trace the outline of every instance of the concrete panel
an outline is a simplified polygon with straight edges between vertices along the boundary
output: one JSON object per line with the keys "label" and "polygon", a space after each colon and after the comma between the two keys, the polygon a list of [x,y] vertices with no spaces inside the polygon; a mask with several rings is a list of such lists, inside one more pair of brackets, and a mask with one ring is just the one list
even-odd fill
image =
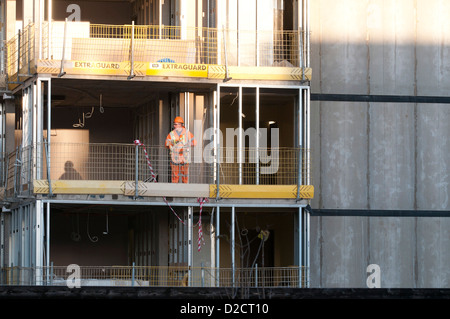
{"label": "concrete panel", "polygon": [[329,102],[321,102],[321,126],[320,175],[321,193],[317,195],[320,196],[323,207],[332,208],[367,208],[367,151],[368,147],[367,128],[367,103]]}
{"label": "concrete panel", "polygon": [[369,90],[370,94],[381,94],[386,95],[391,94],[414,95],[415,85],[415,25],[416,21],[415,8],[415,2],[410,0],[384,1],[379,0],[375,1],[369,1],[367,8],[367,41],[369,48],[368,58],[369,60]]}
{"label": "concrete panel", "polygon": [[[449,179],[448,168],[450,164],[448,136],[450,132],[449,105],[382,103],[372,103],[364,110],[353,106],[359,103],[331,102],[314,102],[312,110],[312,138],[320,135],[320,150],[314,147],[314,160],[321,160],[314,179],[322,191],[316,195],[314,202],[322,208],[353,207],[413,209],[449,209],[448,192]],[[447,19],[450,3],[443,1],[368,1],[324,1],[312,1],[312,62],[313,74],[312,93],[407,95],[436,95],[447,96],[450,85],[450,19]],[[354,183],[348,190],[343,187],[358,181],[359,194],[352,193]],[[363,168],[364,157],[368,157],[367,172]],[[335,196],[338,185],[343,192],[342,196]],[[363,183],[362,175],[367,175],[367,183]],[[363,144],[364,136],[369,140]]]}
{"label": "concrete panel", "polygon": [[362,243],[368,240],[363,237],[367,229],[367,217],[320,217],[311,219],[311,287],[326,287],[330,288],[343,287],[365,287],[366,277],[367,277],[366,270],[367,264],[361,261],[367,260],[367,254],[366,250],[367,244]]}
{"label": "concrete panel", "polygon": [[312,269],[311,286],[317,287],[365,288],[368,274],[365,269],[371,264],[376,264],[380,266],[380,274],[381,288],[450,288],[450,271],[448,267],[450,256],[446,251],[450,243],[450,219],[437,217],[314,217],[311,220],[311,261]]}
{"label": "concrete panel", "polygon": [[[441,210],[450,211],[449,189],[450,181],[450,106],[446,104],[380,103],[314,101],[311,105],[311,139],[313,147],[315,197],[312,203],[312,208],[363,209]],[[320,0],[311,2],[311,37],[312,93],[333,94],[424,96],[449,96],[450,78],[450,2],[442,0],[344,1]],[[385,288],[448,288],[450,284],[450,272],[445,265],[449,263],[450,219],[441,217],[425,218],[395,217],[311,217],[311,287],[366,287],[366,266],[372,263],[379,264],[381,272],[381,286]]]}
{"label": "concrete panel", "polygon": [[450,263],[450,254],[448,254],[448,248],[450,244],[450,218],[419,218],[417,225],[417,266],[418,270],[417,281],[417,287],[425,288],[450,287],[450,269],[448,266]]}
{"label": "concrete panel", "polygon": [[[319,84],[322,93],[345,93],[350,94],[367,93],[367,86],[368,76],[367,72],[368,64],[368,48],[366,44],[366,4],[362,1],[356,1],[346,0],[344,1],[327,1],[311,2],[312,7],[319,6],[318,12],[319,16],[311,16],[312,26],[311,42],[313,46],[319,41],[321,44],[319,56],[314,55],[314,50],[311,58],[313,73],[314,84]],[[313,92],[317,92],[315,85],[312,85]],[[311,12],[316,12],[313,8]]]}
{"label": "concrete panel", "polygon": [[414,163],[415,159],[414,129],[415,125],[415,109],[413,104],[371,103],[369,110],[369,168],[368,172],[369,180],[369,207],[372,209],[414,209],[415,193],[415,167]]}
{"label": "concrete panel", "polygon": [[450,66],[450,1],[435,0],[433,1],[418,1],[417,8],[417,40],[417,57],[416,61],[417,65],[417,95],[441,95],[448,96],[448,90],[450,83],[450,76],[449,78]]}
{"label": "concrete panel", "polygon": [[420,104],[417,108],[417,129],[416,133],[417,137],[417,208],[423,210],[431,209],[434,210],[450,210],[450,126],[450,105]]}
{"label": "concrete panel", "polygon": [[369,253],[368,264],[377,264],[380,268],[380,276],[381,288],[410,288],[415,287],[415,245],[416,240],[415,225],[416,223],[415,218],[389,217],[374,217],[369,219],[369,223],[368,234],[370,234],[368,251]]}

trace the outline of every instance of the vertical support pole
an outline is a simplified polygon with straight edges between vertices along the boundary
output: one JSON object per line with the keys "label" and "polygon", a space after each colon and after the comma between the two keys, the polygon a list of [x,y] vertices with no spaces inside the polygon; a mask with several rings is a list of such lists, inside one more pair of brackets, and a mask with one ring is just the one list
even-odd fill
{"label": "vertical support pole", "polygon": [[216,285],[218,288],[220,281],[220,206],[217,206],[216,211],[216,227],[215,231],[216,237],[216,254],[215,258],[216,270]]}
{"label": "vertical support pole", "polygon": [[255,158],[256,166],[256,185],[259,185],[259,179],[260,173],[259,175],[260,167],[259,150],[260,142],[260,138],[259,140],[260,134],[259,120],[260,114],[260,90],[259,86],[256,87],[255,96],[256,101],[255,110],[255,115],[256,121],[255,119],[256,131],[256,155],[255,153],[256,160]]}
{"label": "vertical support pole", "polygon": [[235,287],[235,206],[232,206],[231,217],[231,259],[232,277],[232,286]]}
{"label": "vertical support pole", "polygon": [[226,82],[232,79],[233,78],[229,77],[228,66],[227,52],[226,41],[225,29],[223,26],[223,34],[224,46],[224,50],[225,68],[225,77],[224,82]]}
{"label": "vertical support pole", "polygon": [[134,21],[132,21],[131,32],[131,40],[130,65],[130,75],[128,76],[128,80],[129,80],[135,77],[134,70],[134,34],[135,28]]}
{"label": "vertical support pole", "polygon": [[298,287],[301,288],[302,286],[302,276],[303,270],[302,272],[303,264],[303,239],[302,241],[303,233],[303,222],[302,224],[303,216],[303,208],[299,207],[297,215],[297,236],[298,234],[297,241],[297,246],[298,252],[297,250],[298,266]]}
{"label": "vertical support pole", "polygon": [[310,15],[309,13],[310,9],[309,4],[309,0],[305,0],[305,12],[306,16],[305,20],[306,24],[305,28],[306,36],[306,48],[305,52],[306,58],[306,67],[309,67],[310,65],[310,53],[309,55],[310,47],[310,39],[309,35],[310,25]]}
{"label": "vertical support pole", "polygon": [[[6,266],[5,253],[5,236],[2,234],[5,234],[5,224],[4,226],[5,220],[5,213],[1,211],[0,212],[0,235],[1,233],[0,240],[0,267],[2,267]],[[0,273],[0,285],[4,284],[3,279],[3,273],[4,272]]]}
{"label": "vertical support pole", "polygon": [[162,25],[163,27],[162,20],[162,7],[164,3],[164,1],[158,1],[158,25],[159,35],[159,39],[162,39]]}
{"label": "vertical support pole", "polygon": [[201,287],[204,287],[204,266],[202,261],[201,266]]}
{"label": "vertical support pole", "polygon": [[47,174],[49,182],[49,189],[50,195],[52,195],[51,182],[50,176],[51,168],[51,78],[48,78],[47,81],[47,142],[48,142],[46,150],[47,150]]}
{"label": "vertical support pole", "polygon": [[42,179],[43,171],[43,154],[42,150],[43,146],[42,144],[43,138],[43,131],[42,114],[43,114],[42,110],[43,106],[42,104],[44,100],[43,96],[43,92],[42,88],[43,84],[42,80],[38,77],[36,88],[37,86],[36,108],[35,110],[36,138],[35,142],[36,146],[36,172],[35,179]]}
{"label": "vertical support pole", "polygon": [[135,262],[133,262],[132,265],[132,273],[131,284],[134,288],[135,278]]}
{"label": "vertical support pole", "polygon": [[51,182],[50,165],[50,161],[49,144],[47,140],[44,140],[44,145],[46,156],[47,162],[47,178],[49,189],[49,196],[52,197],[52,186]]}
{"label": "vertical support pole", "polygon": [[255,287],[258,287],[258,264],[255,264]]}
{"label": "vertical support pole", "polygon": [[258,26],[259,28],[258,21],[258,16],[259,18],[258,9],[258,1],[255,1],[255,8],[256,24],[255,28],[256,44],[256,66],[259,67],[260,65],[260,61],[259,63],[260,57],[260,50],[259,35],[259,31]]}
{"label": "vertical support pole", "polygon": [[54,271],[53,262],[51,262],[50,268],[49,273],[50,271],[50,280],[48,282],[51,284],[49,285],[53,285],[53,275]]}
{"label": "vertical support pole", "polygon": [[216,128],[214,140],[215,140],[216,154],[216,159],[215,157],[216,165],[216,200],[220,200],[220,166],[221,152],[220,125],[220,85],[217,85],[217,99],[216,120]]}
{"label": "vertical support pole", "polygon": [[16,82],[18,83],[20,82],[19,77],[20,72],[20,68],[21,62],[20,64],[21,50],[21,30],[18,30],[18,34],[17,49],[17,77]]}
{"label": "vertical support pole", "polygon": [[31,75],[31,31],[32,33],[31,28],[28,28],[27,35],[28,36],[27,43],[27,66],[28,70],[27,74],[30,75]]}
{"label": "vertical support pole", "polygon": [[306,287],[309,288],[310,286],[310,211],[305,209],[305,232],[306,236],[305,245],[305,260],[306,258],[305,267],[306,265],[305,273]]}
{"label": "vertical support pole", "polygon": [[310,171],[310,87],[308,87],[305,91],[305,113],[306,111],[305,118],[306,123],[305,126],[305,149],[306,147],[305,154],[305,162],[304,164],[306,175],[304,179],[307,186],[311,184]]}
{"label": "vertical support pole", "polygon": [[239,85],[238,93],[239,97],[238,116],[238,126],[239,124],[238,133],[238,150],[239,180],[239,181],[240,186],[243,182],[243,132],[242,113],[243,115],[242,108],[242,87],[243,86]]}
{"label": "vertical support pole", "polygon": [[[38,38],[39,43],[38,46],[39,44],[38,58],[41,59],[43,58],[43,38],[44,34],[43,30],[44,16],[44,1],[39,1],[39,22],[38,20],[39,26],[39,40]],[[47,46],[48,44],[48,49],[47,47],[48,50],[50,45],[49,42],[51,41],[48,41]]]}
{"label": "vertical support pole", "polygon": [[192,230],[193,224],[193,207],[189,205],[188,210],[188,260],[188,275],[189,281],[188,286],[190,287],[192,284],[192,269],[193,263],[192,246],[192,242],[193,234]]}
{"label": "vertical support pole", "polygon": [[298,134],[297,136],[298,140],[298,145],[297,178],[297,200],[299,200],[300,192],[300,186],[302,183],[302,169],[303,165],[302,156],[302,151],[304,135],[303,128],[303,109],[304,105],[303,100],[303,90],[304,89],[300,88],[298,94],[298,107],[297,112]]}
{"label": "vertical support pole", "polygon": [[236,36],[237,42],[237,66],[240,66],[240,11],[240,7],[239,5],[240,1],[236,1],[237,5],[236,11],[237,13],[237,19],[236,17],[237,23],[237,32]]}
{"label": "vertical support pole", "polygon": [[139,150],[138,145],[135,145],[135,199],[139,198],[138,197],[138,184],[139,166]]}
{"label": "vertical support pole", "polygon": [[[48,55],[49,53],[48,59],[52,59],[51,58],[53,54],[52,49],[52,42],[51,44],[52,38],[52,23],[53,19],[52,12],[52,0],[47,0],[48,8],[47,6],[48,14],[47,12],[48,20]],[[42,1],[40,2],[46,2],[44,1],[40,0]],[[43,20],[44,19],[40,20],[43,21]]]}
{"label": "vertical support pole", "polygon": [[[65,75],[67,73],[64,71],[65,55],[66,42],[67,34],[67,18],[65,18],[64,29],[63,46],[62,51],[61,64],[60,68],[60,72],[57,77],[61,77]],[[51,42],[51,38],[49,36],[49,42]]]}
{"label": "vertical support pole", "polygon": [[35,207],[35,246],[35,259],[34,263],[36,268],[36,276],[37,282],[43,282],[42,272],[43,268],[43,229],[43,202],[37,199]]}
{"label": "vertical support pole", "polygon": [[47,202],[46,207],[47,208],[46,213],[46,266],[48,267],[50,264],[50,202]]}

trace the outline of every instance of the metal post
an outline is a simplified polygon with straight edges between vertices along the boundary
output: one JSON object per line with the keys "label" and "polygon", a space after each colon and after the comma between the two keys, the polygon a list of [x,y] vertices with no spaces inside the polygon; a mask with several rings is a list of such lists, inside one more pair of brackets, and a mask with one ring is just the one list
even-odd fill
{"label": "metal post", "polygon": [[202,261],[201,266],[201,287],[204,287],[204,266]]}
{"label": "metal post", "polygon": [[188,286],[190,287],[192,284],[192,268],[193,264],[192,247],[192,238],[193,234],[192,230],[193,224],[193,207],[189,205],[188,210],[188,282],[189,280]]}
{"label": "metal post", "polygon": [[[52,25],[53,17],[52,10],[53,12],[52,6],[53,8],[52,2],[54,1],[50,0],[47,0],[47,5],[48,5],[47,9],[48,23],[48,60],[49,58],[49,61],[53,54],[52,50],[52,43],[51,38],[52,40]],[[42,1],[40,2],[44,2],[46,1]],[[43,21],[43,19],[39,21]]]}
{"label": "metal post", "polygon": [[307,210],[305,210],[306,219],[305,224],[306,222],[306,231],[305,229],[306,235],[306,246],[305,250],[306,258],[305,256],[306,262],[305,276],[306,278],[306,287],[310,288],[310,212]]}
{"label": "metal post", "polygon": [[259,122],[260,112],[260,90],[258,85],[256,88],[255,94],[256,102],[255,108],[256,126],[256,155],[255,153],[256,159],[255,158],[256,166],[256,185],[259,185],[259,176],[260,166],[259,151],[260,141],[259,137],[260,131]]}
{"label": "metal post", "polygon": [[47,208],[46,215],[46,257],[46,266],[48,267],[50,263],[50,202],[47,202],[46,207]]}
{"label": "metal post", "polygon": [[216,286],[219,286],[220,274],[220,206],[217,206],[216,211],[216,227],[215,231],[216,237],[215,235],[216,241],[216,257],[215,261],[216,265]]}
{"label": "metal post", "polygon": [[28,75],[31,75],[31,31],[30,29],[32,28],[28,28],[27,37],[28,35],[27,44],[27,54],[28,62],[27,60],[28,68]]}
{"label": "metal post", "polygon": [[298,281],[299,279],[298,286],[299,288],[302,287],[302,271],[301,271],[303,263],[302,259],[303,261],[302,255],[303,257],[302,246],[303,226],[302,220],[303,218],[303,209],[299,206],[298,213],[298,239],[297,237],[298,243],[298,260],[299,272],[299,276]]}
{"label": "metal post", "polygon": [[43,279],[42,273],[43,259],[43,231],[42,233],[43,225],[43,202],[40,200],[36,200],[35,209],[35,227],[34,225],[35,231],[35,266],[37,270],[37,277]]}
{"label": "metal post", "polygon": [[239,180],[240,186],[243,182],[243,132],[242,113],[243,115],[242,108],[242,87],[240,84],[238,91],[239,98],[238,113],[239,114],[238,121],[239,128],[238,129],[238,160]]}
{"label": "metal post", "polygon": [[138,197],[138,184],[139,166],[139,146],[137,145],[135,145],[135,199],[139,198]]}
{"label": "metal post", "polygon": [[306,173],[307,173],[304,179],[306,184],[306,185],[310,185],[311,181],[310,176],[310,88],[308,87],[305,91],[305,112],[306,112],[305,116],[306,120],[305,129],[305,135],[306,139],[305,144],[305,162],[304,166],[308,169],[306,169]]}
{"label": "metal post", "polygon": [[19,83],[20,65],[20,58],[21,54],[20,50],[21,46],[21,30],[18,30],[18,40],[17,57],[17,77],[16,82]]}
{"label": "metal post", "polygon": [[258,1],[254,1],[256,2],[255,6],[256,6],[255,10],[256,20],[255,37],[256,35],[256,66],[259,67],[260,61],[259,63],[260,58],[260,54],[259,49],[260,46],[259,41],[259,36],[258,19]]}
{"label": "metal post", "polygon": [[[51,262],[50,271],[49,277],[50,277],[48,281],[47,281],[51,286],[53,283],[53,273],[54,271],[53,266],[53,262]],[[48,269],[48,264],[47,267]],[[49,205],[48,203],[47,205]],[[48,270],[47,272],[49,272]]]}
{"label": "metal post", "polygon": [[132,281],[132,286],[134,286],[135,280],[135,262],[133,262],[132,265],[132,279],[131,277]]}
{"label": "metal post", "polygon": [[134,70],[134,30],[135,26],[134,25],[134,21],[132,21],[131,37],[131,41],[130,64],[131,62],[130,69],[130,74],[127,79],[131,79],[135,77]]}
{"label": "metal post", "polygon": [[217,100],[216,121],[216,128],[215,135],[214,140],[215,138],[216,154],[216,200],[220,200],[220,162],[221,154],[220,150],[221,146],[220,131],[220,85],[217,85]]}
{"label": "metal post", "polygon": [[303,104],[304,106],[303,99],[303,90],[304,89],[300,88],[298,94],[299,95],[298,100],[297,118],[298,124],[298,144],[299,152],[298,150],[297,173],[297,200],[299,200],[300,191],[300,187],[302,178],[302,149],[304,136],[303,131]]}
{"label": "metal post", "polygon": [[235,206],[232,206],[231,219],[231,259],[232,277],[233,287],[235,287]]}
{"label": "metal post", "polygon": [[229,77],[228,68],[228,64],[227,53],[226,42],[225,29],[223,26],[223,32],[224,44],[224,48],[225,66],[225,75],[224,82],[226,82],[232,79],[233,78]]}
{"label": "metal post", "polygon": [[51,197],[53,196],[52,193],[51,176],[50,171],[50,161],[49,142],[46,140],[44,140],[44,146],[46,154],[47,162],[46,160],[47,166],[47,177],[49,188],[49,196]]}
{"label": "metal post", "polygon": [[258,287],[258,264],[255,264],[255,287]]}
{"label": "metal post", "polygon": [[47,148],[47,162],[48,170],[47,172],[49,183],[50,196],[52,196],[51,189],[50,169],[51,167],[50,162],[51,164],[51,101],[51,78],[48,78],[47,83],[47,135],[47,139],[48,143]]}
{"label": "metal post", "polygon": [[[64,29],[63,46],[62,51],[61,64],[60,68],[60,72],[57,77],[61,77],[65,75],[67,73],[64,71],[65,55],[66,42],[67,32],[67,18],[65,18]],[[50,39],[49,37],[49,42],[51,42]]]}

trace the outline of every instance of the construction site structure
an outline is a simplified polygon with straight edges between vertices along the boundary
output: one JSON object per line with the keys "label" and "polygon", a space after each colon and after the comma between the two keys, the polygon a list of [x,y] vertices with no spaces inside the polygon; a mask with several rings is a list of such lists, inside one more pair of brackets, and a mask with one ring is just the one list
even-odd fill
{"label": "construction site structure", "polygon": [[[1,284],[48,285],[66,285],[75,268],[82,285],[309,287],[309,217],[314,188],[311,178],[310,139],[310,89],[309,0],[226,1],[222,0],[125,0],[95,1],[23,0],[1,2],[2,35],[1,158]],[[196,143],[182,145],[183,162],[176,161],[164,143],[176,117],[183,119],[185,129],[192,133]],[[186,177],[175,184],[171,177],[182,167]]]}

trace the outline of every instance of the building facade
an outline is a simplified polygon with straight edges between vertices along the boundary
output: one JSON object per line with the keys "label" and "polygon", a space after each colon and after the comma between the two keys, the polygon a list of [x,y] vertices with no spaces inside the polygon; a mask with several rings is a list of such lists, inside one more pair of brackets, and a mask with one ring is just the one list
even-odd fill
{"label": "building facade", "polygon": [[365,287],[368,278],[377,266],[379,283],[382,288],[446,288],[450,286],[449,255],[448,251],[450,226],[449,177],[450,152],[449,73],[449,1],[397,0],[393,1],[321,0],[311,2],[311,65],[313,73],[311,85],[311,140],[314,165],[313,175],[315,195],[311,205],[314,213],[311,217],[311,281],[315,287]]}
{"label": "building facade", "polygon": [[[2,161],[1,265],[3,283],[44,284],[65,284],[72,267],[79,267],[82,284],[165,286],[272,286],[307,287],[309,283],[309,204],[315,193],[311,176],[310,137],[310,111],[309,0],[265,1],[180,0],[96,1],[2,1],[3,36]],[[166,140],[176,117],[184,119],[184,128],[193,134],[196,143],[182,145],[174,151],[166,148]],[[175,183],[172,176],[182,169],[189,181]]]}

